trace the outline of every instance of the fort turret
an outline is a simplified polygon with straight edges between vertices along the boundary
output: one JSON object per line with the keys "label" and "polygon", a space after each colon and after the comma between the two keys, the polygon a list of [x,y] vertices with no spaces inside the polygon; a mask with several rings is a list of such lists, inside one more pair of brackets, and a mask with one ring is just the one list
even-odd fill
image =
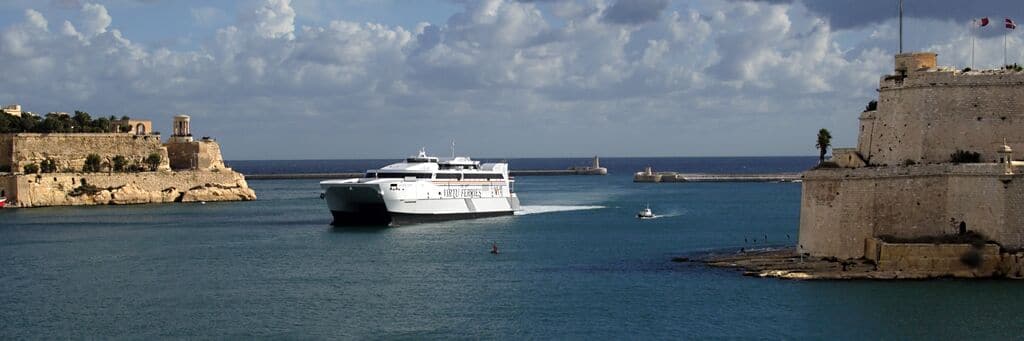
{"label": "fort turret", "polygon": [[1005,70],[964,71],[949,67],[937,67],[935,53],[909,53],[896,56],[895,74],[882,77],[878,90],[877,109],[864,111],[860,116],[857,152],[867,165],[883,166],[907,163],[932,164],[950,162],[950,155],[960,150],[980,153],[983,161],[995,162],[998,157],[995,152],[1004,135],[1010,145],[1020,147],[1024,142],[1024,72]]}

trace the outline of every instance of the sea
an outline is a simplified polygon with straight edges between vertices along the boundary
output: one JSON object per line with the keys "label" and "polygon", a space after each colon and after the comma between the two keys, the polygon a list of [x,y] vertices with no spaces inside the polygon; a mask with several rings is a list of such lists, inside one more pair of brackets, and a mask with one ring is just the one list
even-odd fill
{"label": "sea", "polygon": [[[316,180],[250,180],[260,200],[247,202],[15,209],[0,210],[0,339],[553,339],[557,340],[592,339],[990,339],[1019,338],[1024,323],[1017,303],[1024,302],[1021,282],[998,280],[856,281],[796,281],[746,277],[736,270],[711,268],[695,262],[675,263],[672,258],[795,245],[799,222],[800,183],[632,183],[632,173],[650,165],[656,170],[723,173],[797,172],[814,165],[815,157],[763,157],[755,158],[604,158],[610,176],[518,176],[515,186],[524,208],[515,216],[391,227],[332,227]],[[246,173],[305,173],[363,171],[395,160],[310,160],[306,161],[232,161],[229,166]],[[508,159],[513,169],[557,169],[589,163],[589,159]],[[659,217],[640,221],[633,216],[647,204]],[[490,254],[492,244],[498,244],[500,254]]]}

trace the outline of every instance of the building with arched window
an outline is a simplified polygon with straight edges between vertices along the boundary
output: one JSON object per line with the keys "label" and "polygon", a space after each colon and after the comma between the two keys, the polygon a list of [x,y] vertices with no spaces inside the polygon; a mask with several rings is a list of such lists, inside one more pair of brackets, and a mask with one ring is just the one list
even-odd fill
{"label": "building with arched window", "polygon": [[149,135],[155,133],[152,128],[152,122],[149,120],[127,119],[120,120],[115,120],[110,122],[118,128],[117,132],[126,133],[130,133],[136,135]]}

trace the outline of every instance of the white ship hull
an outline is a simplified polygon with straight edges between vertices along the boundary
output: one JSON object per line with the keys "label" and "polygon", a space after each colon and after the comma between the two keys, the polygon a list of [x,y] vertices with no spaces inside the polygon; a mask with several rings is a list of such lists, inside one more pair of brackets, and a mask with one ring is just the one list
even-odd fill
{"label": "white ship hull", "polygon": [[398,225],[418,222],[511,215],[520,208],[518,198],[510,189],[507,182],[438,182],[427,179],[413,181],[393,179],[368,180],[364,179],[350,179],[348,180],[334,180],[321,182],[324,198],[334,218],[333,225]]}

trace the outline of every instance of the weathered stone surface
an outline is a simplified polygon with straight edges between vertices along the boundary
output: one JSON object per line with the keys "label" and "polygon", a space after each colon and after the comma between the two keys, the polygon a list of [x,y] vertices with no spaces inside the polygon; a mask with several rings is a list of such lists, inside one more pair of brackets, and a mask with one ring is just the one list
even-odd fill
{"label": "weathered stone surface", "polygon": [[[217,172],[195,171],[168,172],[120,173],[59,173],[39,175],[13,175],[4,177],[0,185],[15,189],[8,195],[13,207],[30,207],[76,205],[132,204],[207,201],[228,201],[255,200],[256,196],[241,174],[228,170],[222,170]],[[83,181],[89,186],[95,187],[96,192],[76,193],[76,188],[81,192]]]}
{"label": "weathered stone surface", "polygon": [[166,145],[168,152],[168,156],[172,169],[186,169],[213,170],[226,168],[222,160],[221,152],[218,144],[210,139],[190,142],[171,142]]}
{"label": "weathered stone surface", "polygon": [[[1024,164],[1004,161],[1021,159],[1022,152],[1013,157],[1007,149],[1024,150],[1024,72],[997,70],[963,72],[949,68],[936,67],[934,53],[912,53],[896,56],[896,74],[884,76],[880,82],[877,108],[861,113],[857,149],[838,148],[833,151],[833,162],[841,168],[820,168],[803,173],[799,244],[800,251],[816,256],[849,259],[865,257],[865,239],[884,236],[908,239],[945,236],[956,233],[960,224],[1009,250],[1024,249]],[[952,164],[951,155],[958,150],[980,153],[980,164]]]}
{"label": "weathered stone surface", "polygon": [[861,113],[858,141],[858,150],[868,163],[875,165],[898,165],[910,160],[919,163],[939,163],[948,162],[952,153],[959,149],[981,153],[983,162],[995,162],[998,158],[996,151],[1004,139],[1014,150],[1024,150],[1024,72],[998,70],[965,73],[953,70],[943,71],[934,70],[911,73],[906,77],[884,76],[879,85],[878,109]]}
{"label": "weathered stone surface", "polygon": [[817,256],[832,256],[842,258],[859,258],[864,256],[864,240],[871,237],[888,236],[903,238],[915,238],[956,234],[959,222],[964,222],[968,229],[982,234],[1006,248],[1015,249],[1024,248],[1024,226],[1020,226],[1024,216],[1024,174],[1004,175],[1001,166],[996,164],[970,164],[958,165],[946,164],[942,165],[921,165],[906,167],[881,167],[850,169],[822,169],[805,172],[802,190],[799,244],[804,252]]}
{"label": "weathered stone surface", "polygon": [[88,154],[98,154],[104,163],[113,164],[113,158],[118,155],[123,156],[131,163],[144,165],[143,160],[153,152],[161,156],[160,170],[169,170],[168,155],[158,135],[137,135],[125,133],[56,133],[48,134],[26,133],[0,134],[0,166],[9,165],[14,172],[21,172],[25,165],[32,163],[39,164],[45,159],[50,158],[56,161],[58,170],[81,171]]}

